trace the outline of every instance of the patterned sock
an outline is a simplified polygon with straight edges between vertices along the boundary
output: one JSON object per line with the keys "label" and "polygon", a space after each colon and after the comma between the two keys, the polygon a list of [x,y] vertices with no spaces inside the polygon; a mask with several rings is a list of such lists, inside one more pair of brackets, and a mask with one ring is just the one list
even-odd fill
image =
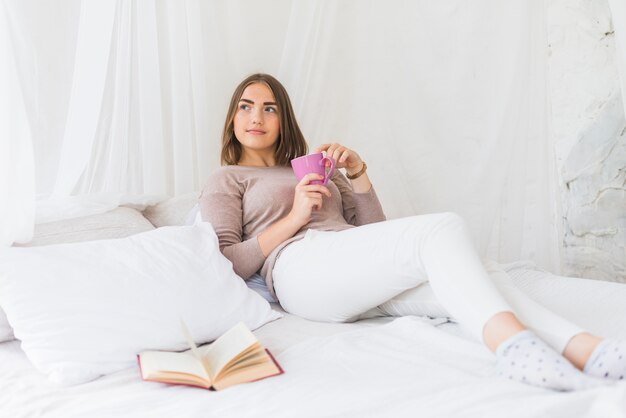
{"label": "patterned sock", "polygon": [[510,337],[499,345],[496,351],[497,362],[496,367],[498,374],[503,377],[536,386],[563,391],[568,391],[589,388],[603,385],[602,380],[588,376],[577,369],[566,359],[540,339],[530,330],[525,330]]}
{"label": "patterned sock", "polygon": [[590,356],[584,367],[584,372],[592,376],[615,380],[626,380],[626,341],[622,341],[610,339],[604,339],[599,343]]}

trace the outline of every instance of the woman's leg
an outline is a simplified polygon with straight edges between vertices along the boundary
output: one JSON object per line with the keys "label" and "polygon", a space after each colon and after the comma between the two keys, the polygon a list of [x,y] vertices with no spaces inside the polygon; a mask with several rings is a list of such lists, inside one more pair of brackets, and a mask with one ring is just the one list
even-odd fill
{"label": "woman's leg", "polygon": [[[516,287],[510,277],[497,263],[486,261],[484,265],[492,280],[516,315],[508,313],[497,314],[485,326],[485,342],[494,352],[498,342],[503,340],[502,333],[509,335],[512,329],[520,329],[520,325],[527,326],[552,347],[578,368],[593,376],[619,380],[626,380],[626,341],[606,340],[591,334],[536,302]],[[452,317],[436,298],[428,282],[415,288],[409,289],[377,307],[378,314],[394,316],[412,315],[438,317]]]}
{"label": "woman's leg", "polygon": [[[444,213],[407,218],[368,225],[339,232],[309,231],[304,239],[287,247],[276,263],[273,273],[275,290],[282,305],[287,311],[312,320],[331,321],[347,321],[409,289],[429,281],[435,294],[447,311],[481,340],[485,340],[483,332],[490,319],[502,317],[502,313],[510,314],[512,310],[488,276],[477,255],[463,221],[456,214]],[[535,384],[562,389],[580,388],[588,385],[582,374],[578,376],[573,366],[563,359],[564,367],[569,367],[560,378],[552,371],[547,385],[536,373],[528,377]],[[523,334],[507,320],[495,327],[501,334],[497,342],[514,334]],[[515,346],[527,351],[537,349],[538,338],[524,334],[524,340],[515,340]],[[536,356],[551,356],[559,363],[558,354],[542,343],[540,352]],[[500,353],[502,358],[510,359],[514,351],[506,347]],[[522,380],[522,373],[515,375],[511,372],[510,377]]]}
{"label": "woman's leg", "polygon": [[480,340],[485,322],[498,313],[512,310],[489,279],[470,242],[457,226],[463,224],[458,216],[450,213],[417,216],[372,224],[339,232],[309,231],[304,238],[283,250],[273,270],[274,286],[280,302],[287,311],[312,320],[342,322],[357,319],[360,314],[387,301],[397,295],[428,281],[441,303]]}
{"label": "woman's leg", "polygon": [[484,263],[491,278],[512,307],[519,319],[552,347],[564,356],[578,368],[582,370],[585,364],[601,339],[588,333],[583,329],[549,310],[529,297],[518,289],[507,274],[497,263],[491,261]]}
{"label": "woman's leg", "polygon": [[[490,278],[513,311],[517,320],[532,330],[558,352],[566,354],[567,358],[578,366],[585,351],[593,350],[595,344],[600,340],[596,337],[588,338],[589,334],[585,333],[584,329],[559,316],[535,301],[517,288],[509,276],[497,263],[486,260],[483,264]],[[435,297],[429,283],[425,283],[419,287],[408,290],[379,306],[381,313],[395,316],[410,315],[445,316],[452,316]],[[500,328],[520,327],[517,323],[508,320],[504,321],[504,316],[498,321],[492,321],[491,327],[486,327],[485,331],[490,334],[498,334],[502,332]],[[495,344],[485,341],[490,348]]]}

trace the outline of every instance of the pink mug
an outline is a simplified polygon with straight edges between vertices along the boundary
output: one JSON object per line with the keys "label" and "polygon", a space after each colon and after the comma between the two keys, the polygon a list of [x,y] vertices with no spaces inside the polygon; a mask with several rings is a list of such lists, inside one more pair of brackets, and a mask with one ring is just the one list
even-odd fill
{"label": "pink mug", "polygon": [[[330,178],[335,169],[335,162],[331,157],[326,157],[321,153],[305,155],[291,160],[291,164],[294,172],[298,180],[301,180],[306,174],[315,173],[324,176],[324,180],[314,180],[309,183],[312,184],[320,184],[325,186]],[[326,162],[330,162],[331,165],[328,171],[326,171]]]}

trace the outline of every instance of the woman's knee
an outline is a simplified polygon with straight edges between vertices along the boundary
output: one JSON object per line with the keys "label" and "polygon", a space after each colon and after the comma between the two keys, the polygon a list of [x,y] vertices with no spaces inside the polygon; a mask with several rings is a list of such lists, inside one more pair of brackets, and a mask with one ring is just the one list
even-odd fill
{"label": "woman's knee", "polygon": [[[455,212],[440,212],[414,216],[397,221],[405,222],[405,228],[411,228],[415,227],[419,233],[418,235],[424,237],[446,231],[468,231],[467,225],[463,218]],[[395,221],[387,221],[391,223]]]}
{"label": "woman's knee", "polygon": [[451,240],[454,242],[465,242],[467,238],[471,236],[468,226],[462,217],[456,213],[452,212],[445,212],[436,214],[435,217],[432,221],[427,233],[424,238],[428,240],[435,239],[439,241],[443,240],[447,241]]}

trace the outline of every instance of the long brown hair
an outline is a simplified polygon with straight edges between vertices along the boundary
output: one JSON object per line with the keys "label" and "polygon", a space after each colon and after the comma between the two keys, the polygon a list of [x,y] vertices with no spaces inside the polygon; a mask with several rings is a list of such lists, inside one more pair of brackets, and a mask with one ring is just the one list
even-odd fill
{"label": "long brown hair", "polygon": [[296,120],[288,93],[281,83],[273,77],[267,74],[258,73],[248,77],[239,84],[233,93],[226,118],[222,138],[221,165],[237,165],[242,157],[242,148],[234,133],[234,118],[237,111],[239,102],[245,89],[250,85],[256,83],[264,83],[272,92],[276,100],[279,119],[279,133],[275,150],[275,161],[277,165],[289,165],[291,159],[307,154],[308,146]]}

